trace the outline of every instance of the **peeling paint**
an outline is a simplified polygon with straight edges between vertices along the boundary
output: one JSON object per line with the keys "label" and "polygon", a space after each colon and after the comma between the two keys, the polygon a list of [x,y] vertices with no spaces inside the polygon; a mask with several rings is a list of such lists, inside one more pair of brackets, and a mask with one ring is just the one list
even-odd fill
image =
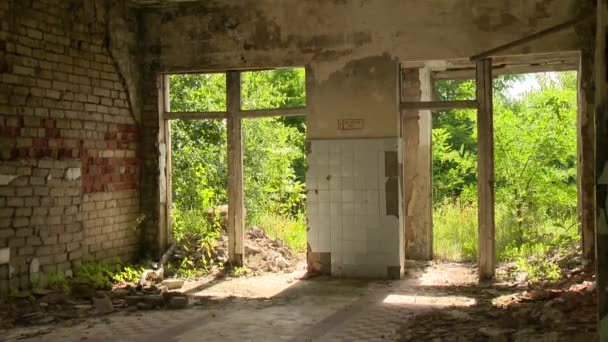
{"label": "peeling paint", "polygon": [[81,169],[79,168],[69,168],[66,170],[65,177],[66,179],[70,181],[74,181],[75,180],[80,179],[81,175]]}
{"label": "peeling paint", "polygon": [[[357,0],[332,1],[264,0],[245,0],[237,2],[196,2],[142,11],[142,27],[146,27],[143,38],[147,63],[159,63],[163,71],[278,66],[316,64],[312,71],[319,81],[342,69],[350,61],[385,53],[400,61],[464,58],[495,46],[497,41],[512,41],[526,35],[540,27],[549,27],[569,19],[574,0],[541,0],[527,1],[491,0],[482,2],[471,0],[448,2],[441,0],[418,1],[387,0],[380,5],[375,1],[361,2]],[[530,51],[543,52],[572,49],[575,45],[572,34],[563,33],[534,44]],[[152,49],[158,42],[161,47]]]}

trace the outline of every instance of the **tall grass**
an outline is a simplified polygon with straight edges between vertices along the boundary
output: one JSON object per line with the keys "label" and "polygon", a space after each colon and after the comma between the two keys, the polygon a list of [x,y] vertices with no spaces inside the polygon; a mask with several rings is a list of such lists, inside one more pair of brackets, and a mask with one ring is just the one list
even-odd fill
{"label": "tall grass", "polygon": [[302,213],[295,218],[283,215],[271,213],[263,213],[255,220],[254,224],[264,229],[267,235],[271,237],[280,239],[291,248],[293,252],[297,254],[304,253],[307,248],[307,242],[305,217]]}
{"label": "tall grass", "polygon": [[[574,212],[568,213],[558,218],[536,213],[534,221],[522,226],[511,214],[507,205],[497,204],[495,208],[496,236],[496,252],[498,261],[520,261],[524,258],[541,258],[549,253],[576,249],[580,240],[580,236],[576,217]],[[477,204],[459,200],[453,201],[447,200],[435,205],[433,216],[433,252],[436,259],[452,261],[474,261],[477,256],[477,229],[478,225]]]}
{"label": "tall grass", "polygon": [[458,200],[454,202],[447,200],[442,203],[435,205],[433,213],[433,254],[436,259],[452,261],[462,261],[475,260],[477,253],[477,209],[475,205]]}

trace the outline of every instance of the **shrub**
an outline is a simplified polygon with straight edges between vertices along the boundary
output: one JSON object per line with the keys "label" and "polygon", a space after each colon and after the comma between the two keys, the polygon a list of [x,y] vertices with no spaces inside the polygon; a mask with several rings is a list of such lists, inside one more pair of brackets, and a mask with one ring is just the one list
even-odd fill
{"label": "shrub", "polygon": [[179,250],[182,251],[181,259],[177,260],[177,264],[173,264],[168,265],[168,269],[174,269],[179,276],[188,278],[200,275],[209,271],[211,264],[211,258],[216,245],[216,240],[221,236],[221,227],[219,214],[211,222],[205,214],[203,210],[174,208],[172,212],[173,220],[173,233],[178,245]]}

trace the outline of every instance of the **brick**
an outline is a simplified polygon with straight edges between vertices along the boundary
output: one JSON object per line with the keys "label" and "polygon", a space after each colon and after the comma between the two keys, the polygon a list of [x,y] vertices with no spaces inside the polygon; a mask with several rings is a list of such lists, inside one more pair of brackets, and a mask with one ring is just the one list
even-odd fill
{"label": "brick", "polygon": [[46,224],[46,216],[38,215],[36,216],[32,216],[30,219],[30,225],[37,225],[37,226]]}
{"label": "brick", "polygon": [[32,49],[29,47],[24,46],[19,44],[17,44],[16,47],[16,53],[20,55],[31,56],[32,56]]}
{"label": "brick", "polygon": [[[4,239],[14,237],[15,233],[15,231],[14,229],[10,229],[2,226],[2,220],[6,220],[7,219],[0,219],[0,228],[3,228],[1,229],[0,230],[0,239]],[[7,220],[8,221],[10,226],[10,220]]]}
{"label": "brick", "polygon": [[33,194],[33,188],[29,187],[21,187],[17,188],[17,196],[24,197],[32,196]]}
{"label": "brick", "polygon": [[26,245],[26,239],[24,238],[14,238],[9,240],[9,247],[22,247]]}
{"label": "brick", "polygon": [[47,219],[47,223],[50,225],[60,225],[61,223],[61,216],[49,216]]}
{"label": "brick", "polygon": [[[20,217],[20,216],[24,216],[28,217],[32,215],[32,208],[26,207],[24,208],[17,208],[15,211],[15,216]],[[1,214],[1,210],[0,212]]]}
{"label": "brick", "polygon": [[42,241],[40,237],[36,236],[29,236],[31,237],[27,237],[26,242],[27,245],[35,247],[40,246],[42,245]]}
{"label": "brick", "polygon": [[[0,187],[0,196],[6,197],[10,197],[14,196],[15,192],[15,189],[12,187]],[[5,203],[8,205],[8,202]]]}
{"label": "brick", "polygon": [[57,263],[65,262],[68,258],[68,254],[66,253],[62,253],[54,256],[54,262]]}
{"label": "brick", "polygon": [[16,169],[16,173],[21,176],[28,176],[32,175],[32,168],[30,167],[19,167]]}
{"label": "brick", "polygon": [[63,214],[64,212],[64,207],[50,207],[48,213],[49,211],[49,215],[55,216],[59,216]]}
{"label": "brick", "polygon": [[7,206],[12,207],[23,207],[24,205],[24,199],[19,197],[13,197],[7,199]]}
{"label": "brick", "polygon": [[28,226],[30,221],[28,217],[17,217],[19,218],[14,218],[12,222],[12,226],[16,228]]}
{"label": "brick", "polygon": [[34,255],[34,248],[31,246],[27,245],[20,248],[19,249],[18,255],[21,256],[27,256]]}
{"label": "brick", "polygon": [[82,256],[82,251],[80,250],[76,250],[74,251],[69,253],[69,260],[73,260],[80,259]]}
{"label": "brick", "polygon": [[[46,180],[45,177],[30,177],[29,182],[30,185],[42,185],[46,184]],[[48,194],[48,190],[46,191],[42,191],[44,195],[44,193]],[[36,192],[36,187],[35,190]]]}
{"label": "brick", "polygon": [[11,208],[0,208],[0,218],[3,218],[12,217],[14,213],[15,209]]}
{"label": "brick", "polygon": [[34,117],[27,116],[23,117],[23,123],[24,127],[42,127],[42,121],[40,117]]}
{"label": "brick", "polygon": [[59,99],[62,97],[62,93],[59,91],[50,89],[46,89],[45,94],[45,96],[51,98],[55,99]]}
{"label": "brick", "polygon": [[[30,197],[28,197],[24,198],[24,204],[25,206],[34,207],[40,206],[43,202],[42,202],[40,197],[34,196]],[[47,197],[42,197],[45,198]]]}
{"label": "brick", "polygon": [[35,69],[30,67],[26,67],[17,65],[14,65],[13,68],[13,73],[17,74],[18,75],[23,75],[34,76],[35,74]]}

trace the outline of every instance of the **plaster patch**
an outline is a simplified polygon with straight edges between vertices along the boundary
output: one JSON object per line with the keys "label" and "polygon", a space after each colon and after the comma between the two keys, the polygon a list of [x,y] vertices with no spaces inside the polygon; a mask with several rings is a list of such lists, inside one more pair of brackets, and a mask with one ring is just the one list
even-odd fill
{"label": "plaster patch", "polygon": [[0,174],[0,185],[7,185],[11,182],[18,177],[18,175],[2,174]]}
{"label": "plaster patch", "polygon": [[70,181],[73,181],[79,179],[81,176],[81,169],[79,168],[69,168],[66,170],[65,177],[66,179]]}
{"label": "plaster patch", "polygon": [[0,249],[0,264],[9,264],[10,260],[10,248],[6,247],[8,248],[4,248]]}

